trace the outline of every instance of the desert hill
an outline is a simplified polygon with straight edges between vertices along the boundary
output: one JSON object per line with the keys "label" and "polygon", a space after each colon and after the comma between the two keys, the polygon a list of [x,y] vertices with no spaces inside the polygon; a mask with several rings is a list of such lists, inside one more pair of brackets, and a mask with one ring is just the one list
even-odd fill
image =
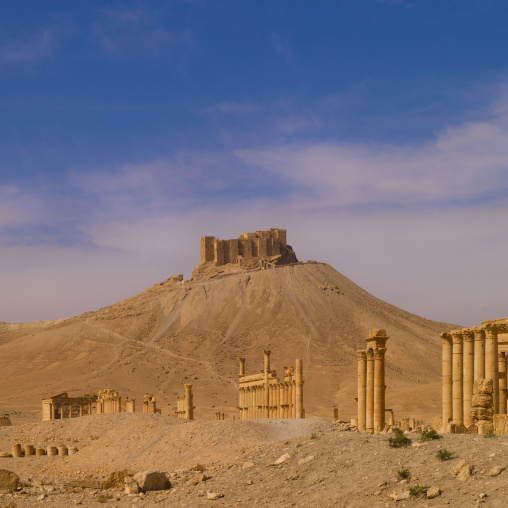
{"label": "desert hill", "polygon": [[285,365],[293,365],[297,357],[304,361],[304,405],[307,416],[331,417],[333,405],[338,405],[340,418],[347,419],[356,415],[356,351],[365,347],[364,339],[371,328],[385,328],[389,337],[386,356],[387,406],[393,408],[399,417],[404,415],[429,419],[440,412],[441,342],[438,334],[455,326],[424,319],[375,298],[325,263],[305,262],[271,269],[244,271],[227,264],[195,280],[183,281],[181,276],[172,277],[133,297],[108,307],[73,318],[51,322],[0,324],[0,410],[15,410],[38,418],[42,398],[66,391],[74,395],[85,392],[94,393],[103,388],[114,388],[123,395],[136,398],[139,411],[143,392],[154,393],[163,412],[172,414],[176,405],[176,394],[183,393],[183,383],[193,383],[197,419],[210,418],[219,410],[229,416],[236,415],[238,357],[246,357],[246,374],[258,372],[262,367],[264,349],[272,350],[272,366],[280,376]]}

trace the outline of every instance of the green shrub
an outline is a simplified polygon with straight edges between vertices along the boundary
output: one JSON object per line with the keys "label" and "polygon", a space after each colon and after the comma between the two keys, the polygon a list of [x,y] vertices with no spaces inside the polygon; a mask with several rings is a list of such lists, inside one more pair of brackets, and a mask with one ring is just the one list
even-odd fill
{"label": "green shrub", "polygon": [[408,446],[412,442],[411,439],[406,436],[405,435],[403,431],[395,427],[394,431],[394,435],[387,440],[390,447],[392,447],[396,448]]}
{"label": "green shrub", "polygon": [[410,496],[414,496],[414,497],[426,494],[429,487],[430,486],[426,486],[417,484],[409,489],[410,495]]}
{"label": "green shrub", "polygon": [[434,429],[427,429],[429,430],[424,430],[421,435],[421,441],[426,441],[440,439],[443,437]]}
{"label": "green shrub", "polygon": [[107,495],[102,494],[97,497],[99,503],[106,503],[108,500],[113,498],[113,496],[108,494],[109,495]]}
{"label": "green shrub", "polygon": [[410,473],[409,469],[405,468],[398,471],[398,475],[399,479],[406,479],[410,477]]}
{"label": "green shrub", "polygon": [[492,428],[482,436],[484,436],[484,438],[491,438],[495,437],[495,434],[493,429]]}
{"label": "green shrub", "polygon": [[318,437],[316,433],[312,433],[311,438],[312,439],[317,439],[317,437]]}
{"label": "green shrub", "polygon": [[438,450],[436,457],[441,461],[445,461],[450,459],[454,454],[454,452],[451,452],[443,448],[443,449]]}

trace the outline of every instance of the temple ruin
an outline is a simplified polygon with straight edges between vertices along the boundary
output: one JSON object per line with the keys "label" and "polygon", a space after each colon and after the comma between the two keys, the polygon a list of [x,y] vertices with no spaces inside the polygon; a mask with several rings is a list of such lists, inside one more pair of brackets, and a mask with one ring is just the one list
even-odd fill
{"label": "temple ruin", "polygon": [[485,428],[484,424],[478,425],[477,421],[483,419],[476,417],[474,409],[480,407],[487,410],[487,406],[479,406],[474,408],[473,402],[474,388],[477,383],[477,395],[481,394],[480,389],[485,383],[479,380],[490,380],[492,384],[492,406],[493,416],[507,414],[507,362],[508,340],[508,317],[484,322],[478,327],[462,329],[440,334],[442,339],[443,353],[442,402],[443,412],[442,419],[444,432],[480,432],[480,427]]}
{"label": "temple ruin", "polygon": [[271,228],[266,231],[257,231],[253,233],[243,233],[238,239],[220,240],[211,236],[201,237],[201,263],[212,263],[219,266],[229,263],[237,264],[242,267],[260,266],[267,269],[271,265],[297,263],[297,258],[291,247],[286,243],[286,229]]}
{"label": "temple ruin", "polygon": [[153,394],[147,393],[144,394],[143,407],[143,413],[152,414],[157,414],[161,412],[160,410],[157,410],[156,403],[156,398]]}
{"label": "temple ruin", "polygon": [[96,412],[97,414],[110,413],[121,413],[121,397],[117,391],[110,389],[102,389],[104,390],[99,390],[97,398]]}
{"label": "temple ruin", "polygon": [[81,397],[70,397],[66,391],[62,393],[42,400],[42,421],[79,417],[92,414],[92,406],[97,400],[97,396],[85,394]]}
{"label": "temple ruin", "polygon": [[385,366],[384,359],[386,350],[385,346],[388,339],[385,329],[374,329],[369,331],[369,337],[365,339],[367,348],[358,352],[358,429],[367,431],[373,433],[383,432],[385,428],[385,392],[386,388],[385,383]]}
{"label": "temple ruin", "polygon": [[240,365],[239,380],[239,414],[240,420],[256,418],[305,418],[305,413],[303,406],[303,368],[301,359],[297,359],[295,367],[285,367],[284,379],[282,383],[276,376],[276,371],[270,369],[270,351],[264,351],[264,368],[259,374],[245,375],[245,358],[239,358]]}
{"label": "temple ruin", "polygon": [[175,413],[177,417],[182,418],[186,418],[194,421],[194,414],[193,412],[195,408],[193,405],[193,395],[192,384],[185,384],[185,394],[177,396],[177,410]]}

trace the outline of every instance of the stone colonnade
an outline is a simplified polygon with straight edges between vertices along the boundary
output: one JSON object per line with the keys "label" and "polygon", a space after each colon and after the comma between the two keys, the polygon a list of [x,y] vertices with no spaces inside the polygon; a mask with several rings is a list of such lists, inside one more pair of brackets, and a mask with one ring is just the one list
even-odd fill
{"label": "stone colonnade", "polygon": [[192,384],[185,384],[185,394],[177,396],[177,410],[175,413],[177,417],[182,418],[186,418],[194,421],[194,416],[193,412],[195,408],[193,405],[193,395]]}
{"label": "stone colonnade", "polygon": [[270,369],[270,351],[264,351],[264,368],[261,373],[247,376],[245,374],[245,358],[240,358],[239,387],[239,411],[241,420],[256,418],[305,418],[305,413],[303,406],[303,367],[301,358],[296,360],[295,369],[291,367],[285,367],[284,381],[279,381],[274,370]]}
{"label": "stone colonnade", "polygon": [[385,345],[389,337],[386,336],[386,331],[382,329],[374,329],[369,331],[369,337],[365,339],[367,346],[366,350],[358,351],[358,429],[378,433],[383,431],[385,427],[385,368],[384,359],[386,350]]}
{"label": "stone colonnade", "polygon": [[467,328],[440,334],[442,341],[442,386],[443,430],[448,431],[449,424],[468,426],[472,425],[471,412],[474,382],[480,378],[492,379],[493,383],[494,414],[507,414],[507,354],[503,351],[499,351],[498,335],[508,333],[508,324],[491,322],[484,322],[481,327]]}

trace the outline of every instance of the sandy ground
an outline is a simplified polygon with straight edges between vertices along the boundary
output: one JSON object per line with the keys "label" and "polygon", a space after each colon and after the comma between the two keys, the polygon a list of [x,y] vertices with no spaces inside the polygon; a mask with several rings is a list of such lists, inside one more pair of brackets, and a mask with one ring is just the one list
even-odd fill
{"label": "sandy ground", "polygon": [[[461,435],[445,435],[442,439],[421,443],[419,434],[407,434],[414,442],[407,448],[394,449],[388,446],[387,435],[373,435],[353,430],[346,424],[322,419],[226,421],[190,421],[163,416],[135,414],[112,414],[79,418],[71,421],[45,422],[0,428],[0,451],[10,451],[12,443],[30,443],[42,446],[63,444],[80,447],[79,453],[66,457],[0,458],[0,468],[13,471],[20,475],[23,487],[17,493],[0,495],[0,506],[20,507],[45,506],[64,507],[79,504],[86,506],[102,504],[121,506],[228,506],[327,507],[444,506],[505,506],[508,499],[508,470],[491,477],[496,467],[502,469],[508,466],[508,438]],[[135,471],[156,470],[166,472],[171,481],[172,489],[139,495],[128,495],[120,490],[99,490],[92,482],[88,488],[75,481],[100,482],[112,472],[123,469]],[[419,495],[396,502],[390,495],[400,495],[417,485],[438,487],[442,493],[433,500]],[[463,458],[472,468],[472,475],[467,480],[454,477],[453,470]],[[435,453],[443,448],[454,453],[450,460],[439,461]],[[401,480],[397,473],[405,468],[410,472],[409,480]],[[222,494],[221,498],[211,501],[206,498],[209,492]],[[287,460],[279,464],[274,463],[287,453]]]}

